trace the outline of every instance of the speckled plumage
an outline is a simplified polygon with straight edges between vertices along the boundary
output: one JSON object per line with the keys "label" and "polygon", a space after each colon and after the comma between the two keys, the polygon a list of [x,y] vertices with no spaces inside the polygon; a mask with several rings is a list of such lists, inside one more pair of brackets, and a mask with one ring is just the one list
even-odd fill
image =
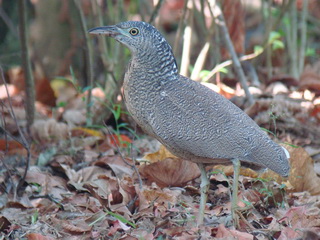
{"label": "speckled plumage", "polygon": [[[240,159],[243,166],[248,166],[254,169],[268,168],[284,176],[288,176],[290,167],[284,150],[270,139],[249,116],[228,100],[206,87],[197,82],[191,80],[178,74],[178,68],[170,46],[159,32],[152,26],[143,22],[128,21],[111,27],[120,29],[121,34],[108,34],[126,46],[132,51],[132,58],[125,73],[124,88],[125,102],[128,110],[136,122],[149,134],[157,139],[176,156],[198,163],[225,164],[231,164],[231,159]],[[130,35],[131,28],[138,29],[138,34]]]}

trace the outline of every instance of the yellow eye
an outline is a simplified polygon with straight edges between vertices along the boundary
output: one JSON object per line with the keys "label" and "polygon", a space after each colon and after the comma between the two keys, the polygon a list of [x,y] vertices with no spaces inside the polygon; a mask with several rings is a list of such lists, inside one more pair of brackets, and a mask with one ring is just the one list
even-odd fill
{"label": "yellow eye", "polygon": [[130,29],[129,33],[133,36],[137,35],[139,32],[140,31],[136,28],[131,28],[133,29]]}

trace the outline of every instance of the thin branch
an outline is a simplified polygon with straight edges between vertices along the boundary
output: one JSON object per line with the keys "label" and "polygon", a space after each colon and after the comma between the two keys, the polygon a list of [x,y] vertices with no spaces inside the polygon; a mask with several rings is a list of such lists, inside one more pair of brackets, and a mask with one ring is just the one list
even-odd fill
{"label": "thin branch", "polygon": [[24,184],[27,173],[29,167],[31,156],[30,146],[24,135],[24,134],[19,125],[17,119],[13,110],[12,103],[5,78],[3,70],[1,66],[0,65],[1,78],[5,87],[8,98],[10,113],[15,123],[18,130],[19,135],[21,139],[21,141],[16,138],[9,133],[9,132],[4,129],[3,129],[5,133],[13,139],[18,142],[25,148],[27,152],[26,165],[23,175],[15,189],[15,199],[19,190],[22,186]]}
{"label": "thin branch", "polygon": [[[99,47],[99,53],[103,63],[105,67],[107,67],[110,60],[108,57],[107,53],[107,49],[106,38],[97,38],[98,43]],[[103,9],[98,5],[98,0],[94,0],[92,3],[92,5],[93,9],[97,16],[97,26],[102,26],[104,25],[102,13]]]}
{"label": "thin branch", "polygon": [[[272,0],[270,0],[266,3],[268,3],[268,7],[267,11],[268,11],[267,21],[266,26],[267,24],[267,29],[265,35],[265,39],[269,39],[270,34],[272,30]],[[268,80],[272,78],[272,47],[270,46],[269,45],[266,49],[267,73]]]}
{"label": "thin branch", "polygon": [[18,37],[18,33],[16,29],[15,25],[8,16],[1,6],[0,7],[0,15],[1,19],[2,19],[13,34],[16,37]]}
{"label": "thin branch", "polygon": [[[139,188],[141,189],[143,188],[141,176],[140,175],[138,169],[137,169],[135,164],[134,163],[135,170],[138,177],[139,184]],[[133,157],[133,144],[131,143],[130,145],[131,159],[133,159],[135,163],[137,162],[136,158]],[[137,127],[137,123],[134,123],[134,131],[136,135]],[[134,142],[136,136],[134,134],[133,137],[132,142]]]}
{"label": "thin branch", "polygon": [[[224,62],[223,62],[220,64],[215,66],[209,73],[202,81],[207,82],[218,72],[222,69],[233,64],[233,62],[232,60],[228,60]],[[254,53],[246,55],[245,55],[239,58],[240,63],[241,62],[256,58],[258,56],[261,54],[262,54],[263,51],[262,51],[258,53]]]}
{"label": "thin branch", "polygon": [[87,69],[86,69],[88,81],[89,88],[87,91],[88,93],[86,101],[86,121],[87,125],[92,125],[92,116],[91,112],[92,98],[93,76],[93,67],[92,50],[91,43],[89,39],[89,35],[87,33],[87,26],[86,21],[81,4],[81,1],[75,0],[74,1],[75,5],[78,7],[81,21],[81,25],[86,47],[85,49],[86,55],[85,62],[86,60],[86,65]]}
{"label": "thin branch", "polygon": [[229,50],[231,56],[234,64],[234,68],[236,73],[237,73],[240,83],[245,92],[246,96],[248,99],[250,105],[254,104],[254,100],[248,88],[247,81],[244,73],[237,55],[231,40],[230,37],[227,27],[225,23],[224,17],[220,7],[216,3],[215,7],[216,19],[216,24],[220,26],[221,32],[228,50]]}
{"label": "thin branch", "polygon": [[155,5],[154,11],[153,11],[149,21],[150,24],[152,24],[157,16],[158,16],[159,12],[160,9],[164,1],[162,0],[158,0],[156,7]]}
{"label": "thin branch", "polygon": [[138,178],[139,184],[140,189],[142,189],[142,181],[139,171],[134,163],[133,165],[127,162],[124,157],[120,149],[114,136],[107,125],[104,123],[105,126],[109,135],[113,138],[112,139],[116,146],[117,150],[120,155],[121,158],[124,163],[132,168],[133,168],[136,173]]}
{"label": "thin branch", "polygon": [[179,22],[178,29],[178,31],[177,31],[174,43],[173,52],[176,57],[178,52],[178,47],[181,39],[182,31],[184,23],[184,20],[186,16],[188,1],[190,0],[185,0],[184,6],[183,8],[183,12]]}
{"label": "thin branch", "polygon": [[182,57],[181,61],[180,74],[184,76],[188,76],[188,69],[190,64],[190,60],[191,42],[193,31],[193,9],[194,5],[192,1],[192,5],[191,2],[189,7],[188,5],[188,15],[187,24],[184,30],[184,37],[183,46]]}
{"label": "thin branch", "polygon": [[298,73],[300,76],[302,72],[304,67],[305,57],[305,53],[307,38],[307,24],[306,22],[308,10],[308,5],[309,1],[305,0],[304,2],[303,0],[303,5],[301,17],[301,29],[300,34],[301,38],[301,42],[299,58],[299,68]]}
{"label": "thin branch", "polygon": [[298,35],[298,31],[297,20],[298,22],[297,15],[297,11],[295,1],[294,2],[293,6],[292,4],[291,6],[289,14],[290,16],[290,26],[291,32],[290,39],[292,46],[292,54],[288,55],[290,56],[290,67],[291,67],[290,71],[292,75],[296,78],[298,78],[298,52],[297,45]]}
{"label": "thin branch", "polygon": [[24,0],[19,0],[19,25],[20,35],[21,51],[21,55],[23,66],[25,77],[25,82],[26,102],[25,107],[27,119],[27,127],[29,130],[34,120],[35,112],[35,88],[34,81],[32,73],[30,60],[29,57],[28,46],[28,42],[26,30],[27,19],[26,14],[26,1]]}

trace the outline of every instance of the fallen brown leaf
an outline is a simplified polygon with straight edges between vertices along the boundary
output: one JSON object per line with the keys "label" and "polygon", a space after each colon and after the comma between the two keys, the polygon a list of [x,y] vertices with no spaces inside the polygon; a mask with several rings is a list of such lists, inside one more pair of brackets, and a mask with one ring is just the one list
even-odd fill
{"label": "fallen brown leaf", "polygon": [[253,240],[254,238],[254,236],[248,233],[242,232],[236,230],[232,230],[228,229],[222,224],[220,224],[218,228],[218,229],[217,233],[215,237],[225,239],[229,239],[246,240]]}
{"label": "fallen brown leaf", "polygon": [[290,164],[291,168],[288,180],[287,178],[283,178],[270,170],[269,170],[259,176],[262,178],[268,178],[275,179],[279,183],[283,182],[288,186],[288,191],[293,192],[298,192],[309,191],[313,195],[320,194],[320,178],[316,174],[314,170],[314,163],[312,159],[306,151],[301,147],[295,148],[288,145],[283,145],[288,151],[290,155]]}
{"label": "fallen brown leaf", "polygon": [[147,165],[142,165],[139,169],[140,174],[147,178],[149,182],[156,182],[159,186],[163,187],[170,186],[184,186],[188,182],[200,176],[200,172],[198,166],[194,163],[184,160],[176,158],[167,158],[167,159]]}
{"label": "fallen brown leaf", "polygon": [[178,197],[181,193],[181,191],[177,190],[171,190],[167,188],[161,189],[154,184],[151,188],[147,186],[142,189],[136,187],[136,191],[139,197],[139,207],[140,211],[151,207],[155,204],[166,206],[170,205],[173,206],[177,203]]}
{"label": "fallen brown leaf", "polygon": [[58,122],[54,119],[50,119],[44,120],[40,119],[42,120],[36,120],[31,127],[31,134],[34,140],[35,140],[41,143],[45,143],[58,142],[68,137],[69,130],[68,126],[64,123],[60,122]]}
{"label": "fallen brown leaf", "polygon": [[144,165],[140,166],[139,171],[143,176],[147,178],[149,182],[156,182],[159,186],[163,187],[168,186],[183,186],[188,182],[200,176],[200,172],[198,167],[195,163],[178,158],[173,155],[167,150],[162,146],[158,152],[150,154],[148,154],[143,158],[153,162],[149,165]]}
{"label": "fallen brown leaf", "polygon": [[30,233],[26,235],[27,239],[28,240],[54,240],[54,238],[47,236],[41,235],[43,234],[35,233]]}

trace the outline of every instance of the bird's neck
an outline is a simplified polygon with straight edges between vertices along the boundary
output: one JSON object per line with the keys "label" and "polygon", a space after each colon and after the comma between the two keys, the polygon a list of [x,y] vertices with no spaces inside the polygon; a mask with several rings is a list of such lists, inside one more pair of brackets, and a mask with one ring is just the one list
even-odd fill
{"label": "bird's neck", "polygon": [[149,75],[149,74],[153,76],[154,77],[158,77],[160,78],[168,76],[174,76],[178,74],[178,67],[175,59],[172,53],[168,52],[164,54],[160,53],[149,53],[148,51],[138,54],[134,54],[132,57],[132,62],[131,60],[133,70],[137,70],[138,71],[143,70],[143,73]]}

